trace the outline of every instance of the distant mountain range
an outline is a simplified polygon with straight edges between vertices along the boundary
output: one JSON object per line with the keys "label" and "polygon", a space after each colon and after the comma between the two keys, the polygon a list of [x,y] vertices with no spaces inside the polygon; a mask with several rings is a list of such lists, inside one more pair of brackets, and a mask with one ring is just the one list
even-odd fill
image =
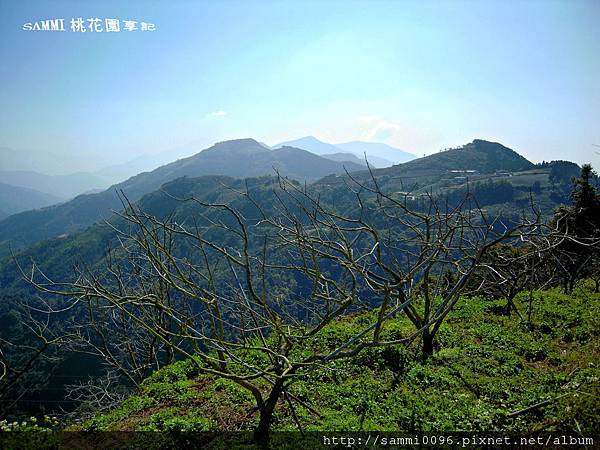
{"label": "distant mountain range", "polygon": [[362,166],[366,168],[368,163],[363,159],[358,158],[356,155],[349,153],[331,153],[333,154],[328,154],[320,155],[324,158],[329,159],[333,161],[346,162],[351,162]]}
{"label": "distant mountain range", "polygon": [[32,189],[65,199],[72,198],[87,191],[101,188],[106,189],[109,185],[106,180],[93,174],[83,172],[64,175],[48,175],[32,171],[18,171],[0,170],[0,180],[10,185]]}
{"label": "distant mountain range", "polygon": [[0,147],[0,170],[7,171],[30,171],[48,175],[61,175],[81,173],[93,173],[106,165],[106,155],[102,152],[83,148],[66,150],[50,148],[39,149],[21,148]]}
{"label": "distant mountain range", "polygon": [[362,161],[361,164],[365,165],[365,156],[371,166],[378,168],[388,167],[394,164],[398,164],[406,162],[416,158],[416,156],[403,150],[398,149],[383,143],[377,143],[358,141],[336,144],[332,144],[324,142],[312,136],[307,136],[302,138],[277,144],[272,148],[279,148],[286,145],[304,149],[321,156],[328,157],[331,155],[335,155],[336,160],[342,160],[343,155],[348,155],[346,160],[353,161],[352,155]]}
{"label": "distant mountain range", "polygon": [[[51,152],[28,151],[18,151],[4,147],[0,149],[0,180],[7,184],[31,189],[63,199],[69,199],[81,194],[96,193],[138,174],[151,171],[161,166],[189,156],[192,152],[187,148],[180,148],[154,154],[145,154],[126,162],[105,167],[100,170],[57,175],[49,174],[60,170],[60,164],[65,163],[65,157]],[[396,163],[401,163],[416,158],[413,155],[385,144],[358,141],[333,145],[321,141],[311,136],[279,144],[272,148],[276,149],[286,146],[302,149],[355,169],[350,163],[366,167],[365,153],[370,165],[377,168],[388,167]],[[290,175],[299,179],[307,179],[306,174]],[[266,144],[260,143],[266,149],[270,148]]]}
{"label": "distant mountain range", "polygon": [[[114,212],[123,208],[117,193],[122,192],[134,203],[144,195],[160,189],[163,184],[184,177],[199,177],[208,175],[244,178],[275,174],[276,169],[282,176],[323,185],[327,189],[333,186],[343,186],[347,181],[346,172],[351,173],[354,180],[366,180],[372,175],[357,160],[345,161],[346,154],[330,154],[328,159],[302,149],[286,146],[273,150],[252,139],[241,139],[218,143],[196,155],[167,164],[152,171],[139,174],[102,192],[77,196],[73,200],[41,209],[15,214],[0,221],[0,256],[5,253],[9,244],[16,248],[22,248],[43,240],[76,231],[102,219],[106,219]],[[466,181],[465,171],[475,179],[487,179],[499,172],[527,171],[533,169],[535,165],[514,151],[498,143],[481,140],[476,140],[461,147],[441,152],[390,167],[373,170],[373,175],[379,178],[382,187],[396,191],[405,190],[407,185],[424,189],[428,186],[455,186]],[[541,181],[547,180],[547,174],[539,174]],[[6,208],[0,206],[0,210],[6,214]],[[57,199],[47,199],[53,204]]]}
{"label": "distant mountain range", "polygon": [[[125,219],[110,213],[123,208],[115,192],[121,190],[143,211],[159,218],[169,217],[173,223],[195,225],[205,234],[205,224],[222,220],[221,211],[212,211],[195,202],[181,202],[174,199],[193,197],[208,203],[226,204],[241,211],[247,224],[253,224],[261,216],[253,205],[241,200],[237,192],[248,190],[268,214],[280,213],[281,204],[276,200],[277,179],[266,176],[247,178],[258,175],[272,174],[275,167],[284,175],[313,182],[306,188],[328,207],[334,208],[342,214],[356,215],[357,198],[352,187],[354,181],[369,183],[373,174],[383,190],[398,198],[409,198],[402,195],[409,190],[415,205],[419,205],[426,194],[443,194],[446,207],[467,192],[472,193],[492,215],[498,212],[509,219],[529,206],[530,196],[535,195],[536,205],[545,201],[544,210],[549,211],[566,197],[556,197],[555,182],[548,176],[555,167],[535,165],[511,149],[498,143],[476,140],[461,147],[389,167],[367,171],[363,165],[346,160],[348,153],[324,155],[344,162],[334,161],[297,148],[288,147],[272,150],[249,138],[219,143],[195,155],[137,175],[100,193],[79,196],[63,204],[17,214],[0,221],[0,273],[0,322],[11,324],[15,317],[12,313],[22,299],[35,295],[30,284],[24,281],[16,262],[26,269],[33,263],[49,278],[57,282],[73,280],[75,266],[105,273],[108,249],[117,259],[124,251],[114,227],[127,232],[129,226]],[[15,259],[8,255],[9,244],[15,251]],[[175,243],[174,248],[183,248],[184,255],[190,249]],[[110,219],[110,226],[102,222],[102,218]],[[70,366],[63,369],[70,375],[72,370]],[[352,172],[352,181],[344,171]],[[376,201],[367,195],[366,201]]]}
{"label": "distant mountain range", "polygon": [[271,147],[275,149],[285,146],[291,146],[303,149],[315,154],[319,155],[323,155],[341,152],[341,149],[332,144],[321,141],[316,138],[312,136],[307,136],[305,137],[280,143]]}
{"label": "distant mountain range", "polygon": [[[67,199],[83,193],[105,189],[111,185],[121,182],[139,173],[153,170],[158,167],[195,153],[187,148],[181,148],[153,154],[143,154],[123,163],[110,165],[99,169],[94,169],[101,166],[97,160],[85,162],[80,155],[66,155],[50,151],[28,150],[17,150],[5,147],[0,147],[0,181],[17,186],[29,188]],[[74,167],[87,167],[86,171],[63,173]],[[76,160],[72,165],[72,159]]]}
{"label": "distant mountain range", "polygon": [[[7,147],[0,147],[0,167],[2,170],[19,171],[31,171],[47,173],[61,173],[65,170],[69,171],[70,161],[65,161],[65,156],[50,149],[43,151],[28,149],[15,149]],[[78,155],[73,155],[72,160],[79,160]]]}
{"label": "distant mountain range", "polygon": [[396,148],[383,143],[378,143],[358,141],[336,144],[335,145],[343,150],[357,155],[363,160],[365,153],[370,163],[373,158],[373,164],[376,165],[378,159],[390,161],[396,164],[404,163],[417,158],[417,156],[413,154]]}
{"label": "distant mountain range", "polygon": [[9,238],[15,247],[23,247],[47,238],[71,232],[110,216],[113,211],[122,209],[122,205],[116,193],[122,191],[130,201],[135,201],[145,194],[159,189],[162,184],[180,177],[196,177],[204,175],[224,175],[240,178],[274,174],[277,169],[280,174],[297,180],[312,181],[330,174],[339,174],[365,169],[361,165],[351,162],[339,162],[320,157],[308,151],[287,146],[274,151],[252,139],[241,139],[219,143],[193,156],[175,161],[149,172],[141,173],[100,193],[81,195],[63,204],[40,210],[28,211],[0,220],[0,246],[8,244]]}
{"label": "distant mountain range", "polygon": [[[76,259],[81,258],[91,264],[104,253],[114,240],[114,230],[98,221],[103,218],[110,219],[113,224],[123,220],[110,213],[123,208],[115,192],[122,189],[130,201],[137,203],[142,210],[159,217],[175,214],[174,219],[184,222],[201,214],[201,207],[172,199],[194,197],[209,202],[228,203],[237,197],[228,189],[244,190],[246,186],[258,195],[269,198],[270,189],[278,183],[273,177],[255,177],[258,172],[273,175],[272,167],[282,160],[286,165],[278,164],[280,171],[297,174],[301,171],[327,173],[323,165],[331,164],[339,173],[324,176],[308,186],[311,191],[344,208],[350,207],[355,198],[348,186],[353,183],[344,172],[341,164],[320,157],[303,150],[287,147],[277,150],[270,150],[252,139],[244,139],[219,143],[196,155],[161,167],[151,172],[141,174],[98,194],[82,195],[64,204],[14,215],[0,222],[0,236],[5,237],[0,253],[6,255],[8,243],[16,250],[30,247],[21,254],[22,258],[44,261],[54,273],[67,273]],[[549,178],[551,167],[536,166],[514,151],[500,144],[481,140],[476,140],[459,148],[442,152],[392,167],[368,171],[362,166],[353,166],[352,180],[368,183],[372,174],[386,192],[397,192],[409,190],[417,195],[421,192],[454,193],[459,197],[468,189],[476,192],[479,180],[491,188],[482,204],[489,208],[506,203],[508,214],[518,210],[520,200],[527,207],[532,184],[537,181],[544,190],[537,198],[546,211],[552,211],[559,200],[552,199]],[[14,275],[0,263],[0,286]],[[496,187],[507,187],[510,195],[495,192]],[[234,177],[224,176],[223,172],[233,173]],[[244,215],[252,215],[253,211],[245,211]],[[467,178],[472,180],[468,187]]]}
{"label": "distant mountain range", "polygon": [[170,150],[153,154],[144,154],[136,157],[124,163],[111,165],[94,172],[94,175],[106,181],[106,187],[113,184],[121,182],[139,173],[151,171],[161,166],[195,154],[198,151],[192,151],[187,148],[177,148],[179,149]]}
{"label": "distant mountain range", "polygon": [[[17,281],[18,275],[11,258],[1,258],[8,255],[8,247],[21,252],[19,257],[27,261],[33,260],[42,262],[50,275],[66,276],[77,261],[95,264],[108,248],[116,244],[114,229],[102,223],[103,218],[123,225],[123,220],[111,213],[123,207],[114,191],[121,190],[145,212],[161,217],[173,214],[173,220],[183,222],[202,217],[202,208],[189,202],[179,202],[173,199],[194,197],[207,202],[228,204],[238,198],[230,189],[241,190],[250,189],[265,201],[278,181],[271,176],[243,178],[244,173],[254,174],[263,170],[269,175],[274,173],[266,167],[281,160],[293,167],[295,175],[301,170],[324,172],[322,164],[331,164],[340,171],[334,175],[327,175],[308,185],[311,192],[316,193],[324,200],[343,208],[351,208],[355,198],[350,187],[354,181],[369,183],[371,175],[376,177],[381,188],[389,193],[411,192],[416,197],[426,193],[443,194],[456,199],[468,192],[486,195],[478,198],[485,208],[496,208],[499,213],[515,214],[529,205],[532,186],[536,184],[536,205],[550,213],[557,205],[568,200],[568,193],[557,191],[549,176],[555,165],[535,165],[514,151],[498,143],[476,140],[459,148],[448,150],[392,167],[368,171],[357,165],[350,181],[339,164],[299,149],[287,147],[272,151],[250,138],[219,143],[196,155],[161,167],[151,172],[141,174],[98,194],[82,195],[63,204],[17,214],[0,221],[0,298],[2,289]],[[234,178],[213,173],[226,171],[237,173]],[[280,164],[281,172],[288,172],[289,168]],[[244,215],[252,215],[257,211],[244,211]]]}
{"label": "distant mountain range", "polygon": [[0,181],[0,218],[3,214],[4,217],[24,211],[44,207],[64,201],[64,199],[59,197],[50,195],[46,193],[31,189],[7,184]]}

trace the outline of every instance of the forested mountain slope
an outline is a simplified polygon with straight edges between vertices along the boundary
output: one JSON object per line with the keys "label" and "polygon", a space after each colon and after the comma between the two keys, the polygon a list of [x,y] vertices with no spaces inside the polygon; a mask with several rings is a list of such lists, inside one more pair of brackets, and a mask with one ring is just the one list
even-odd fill
{"label": "forested mountain slope", "polygon": [[[380,180],[382,187],[387,186],[391,188],[402,187],[406,189],[414,185],[421,186],[427,185],[442,178],[454,178],[460,176],[469,176],[492,175],[501,172],[515,172],[533,169],[535,165],[513,150],[498,143],[477,139],[461,147],[443,151],[387,168],[376,169],[371,172]],[[367,170],[353,176],[356,180],[367,180],[371,178],[371,174]],[[337,177],[326,177],[322,182],[327,184],[344,182],[343,178]]]}
{"label": "forested mountain slope", "polygon": [[[475,195],[481,207],[496,208],[499,214],[512,214],[529,207],[531,199],[548,212],[562,202],[568,202],[568,183],[559,184],[551,182],[555,166],[536,167],[515,152],[500,145],[475,141],[474,145],[468,145],[463,149],[439,153],[422,159],[430,160],[427,165],[417,160],[390,168],[373,170],[373,174],[385,191],[392,192],[408,189],[404,174],[410,177],[414,170],[420,171],[424,167],[439,167],[433,176],[422,178],[413,198],[416,202],[431,190],[452,199],[458,199],[470,192]],[[114,192],[106,191],[99,194],[81,196],[57,208],[49,208],[50,211],[28,212],[15,217],[28,216],[34,229],[48,229],[47,233],[56,236],[65,231],[65,218],[71,218],[66,223],[71,225],[66,235],[37,243],[21,255],[22,260],[33,260],[43,263],[50,272],[68,273],[72,264],[79,258],[88,263],[99,259],[114,240],[114,234],[107,225],[100,223],[76,232],[80,228],[98,221],[98,216],[111,198],[111,210],[120,210],[122,205]],[[140,209],[159,217],[172,213],[183,222],[202,213],[198,205],[180,202],[175,199],[194,197],[209,202],[227,203],[236,197],[233,191],[244,191],[247,184],[257,197],[269,198],[278,185],[275,176],[243,180],[222,176],[208,176],[196,178],[178,178],[168,182],[142,197],[142,193],[160,180],[166,180],[180,173],[192,173],[202,169],[193,167],[199,163],[193,157],[160,168],[153,172],[134,177],[123,184],[126,195],[133,202],[138,196]],[[350,187],[355,183],[346,176],[328,176],[309,186],[310,190],[341,211],[352,211],[356,206],[356,199]],[[448,172],[456,167],[485,168],[497,163],[504,171],[506,167],[535,169],[514,172],[511,176],[480,173],[469,175],[473,181],[453,179],[456,174]],[[0,267],[0,287],[12,284],[15,274],[8,257]],[[272,152],[259,144],[248,147],[240,142],[236,152],[241,159],[246,152],[255,152],[266,157]],[[370,175],[368,170],[352,174],[358,183],[369,183]],[[218,145],[202,159],[220,163]],[[274,152],[304,156],[307,152],[285,147]],[[17,226],[18,222],[11,223],[14,217],[1,223],[0,227]],[[465,152],[472,152],[469,158],[464,158]],[[110,218],[110,209],[102,217]],[[303,169],[300,164],[294,170]],[[462,166],[463,161],[472,161]],[[560,163],[556,170],[562,170]]]}
{"label": "forested mountain slope", "polygon": [[0,211],[7,215],[15,214],[26,210],[40,208],[55,204],[64,201],[64,198],[53,195],[26,187],[17,186],[0,182]]}
{"label": "forested mountain slope", "polygon": [[117,194],[122,192],[131,202],[137,201],[142,195],[157,190],[164,183],[185,176],[196,177],[204,175],[225,175],[239,178],[274,174],[276,169],[284,176],[304,181],[314,180],[329,174],[362,169],[361,165],[350,162],[339,162],[326,159],[300,149],[286,147],[276,150],[271,150],[252,139],[241,139],[219,143],[191,157],[182,159],[158,168],[150,172],[141,173],[100,193],[81,195],[66,203],[39,211],[27,211],[9,218],[0,222],[0,255],[7,253],[9,245],[15,248],[22,248],[45,239],[73,232],[104,218],[108,218],[115,211],[122,210],[122,203]]}

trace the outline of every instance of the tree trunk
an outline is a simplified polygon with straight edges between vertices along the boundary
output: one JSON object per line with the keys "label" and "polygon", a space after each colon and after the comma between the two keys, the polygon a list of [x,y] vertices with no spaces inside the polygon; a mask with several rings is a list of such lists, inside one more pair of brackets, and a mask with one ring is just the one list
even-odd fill
{"label": "tree trunk", "polygon": [[269,434],[274,411],[279,398],[283,391],[283,380],[278,380],[273,386],[268,398],[259,409],[259,423],[254,432],[254,441],[263,447],[268,447]]}
{"label": "tree trunk", "polygon": [[513,298],[509,296],[507,299],[507,303],[505,308],[506,314],[509,317],[511,317],[511,312],[513,308]]}
{"label": "tree trunk", "polygon": [[430,330],[425,330],[423,331],[422,340],[422,350],[423,354],[427,357],[432,355],[433,353],[433,335],[428,331]]}
{"label": "tree trunk", "polygon": [[575,276],[571,276],[569,280],[568,293],[572,293],[574,289],[574,286],[576,281]]}

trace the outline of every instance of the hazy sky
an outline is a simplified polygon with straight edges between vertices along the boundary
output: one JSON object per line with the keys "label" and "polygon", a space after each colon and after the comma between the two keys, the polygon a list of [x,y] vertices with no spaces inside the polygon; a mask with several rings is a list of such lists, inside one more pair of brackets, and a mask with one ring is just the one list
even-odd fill
{"label": "hazy sky", "polygon": [[[84,156],[93,164],[109,165],[138,155],[182,148],[198,151],[216,141],[249,136],[270,144],[311,134],[332,143],[359,139],[385,142],[420,155],[480,138],[502,142],[533,160],[569,159],[580,163],[590,161],[600,165],[600,125],[600,1],[438,1],[434,2],[318,1],[312,2],[228,1],[24,1],[0,0],[0,147],[41,150]],[[23,23],[63,17],[67,28],[72,17],[145,21],[156,24],[155,32],[83,33],[22,31]]]}

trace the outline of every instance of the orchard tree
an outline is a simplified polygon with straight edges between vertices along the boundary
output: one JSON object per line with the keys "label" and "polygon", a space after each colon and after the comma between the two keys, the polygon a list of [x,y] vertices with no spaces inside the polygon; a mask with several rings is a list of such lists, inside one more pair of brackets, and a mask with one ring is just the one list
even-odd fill
{"label": "orchard tree", "polygon": [[556,266],[560,268],[560,279],[565,292],[571,292],[577,280],[591,276],[595,266],[593,262],[597,259],[600,251],[600,198],[596,187],[597,177],[591,165],[587,164],[582,167],[580,177],[574,180],[571,193],[572,205],[559,207],[555,212],[551,225],[557,240],[554,245],[553,259]]}
{"label": "orchard tree", "polygon": [[[359,276],[349,264],[334,265],[315,248],[305,245],[307,237],[320,233],[302,208],[293,211],[284,190],[269,199],[267,210],[246,191],[231,193],[239,200],[237,209],[225,203],[208,203],[195,198],[179,198],[173,200],[196,206],[197,216],[187,225],[172,217],[158,218],[129,203],[120,215],[127,227],[114,227],[121,243],[104,262],[104,268],[76,267],[74,280],[52,281],[35,267],[25,275],[40,290],[84,307],[84,321],[77,324],[78,346],[100,355],[134,382],[153,365],[158,368],[165,361],[144,363],[150,349],[162,349],[160,354],[189,358],[200,373],[230,380],[252,393],[259,416],[254,439],[263,442],[267,439],[277,404],[282,398],[300,427],[295,408],[305,408],[315,415],[319,413],[288,390],[291,383],[313,369],[338,359],[352,357],[366,347],[385,345],[378,334],[369,337],[369,330],[379,329],[390,316],[384,314],[336,348],[323,350],[317,343],[322,329],[341,316],[364,305],[361,297]],[[335,235],[336,246],[352,254],[353,233]],[[394,340],[394,344],[408,344],[415,336]],[[243,211],[254,211],[254,216],[244,215]],[[334,237],[320,234],[324,241]],[[162,345],[150,347],[151,341]],[[287,233],[293,227],[295,235]]]}
{"label": "orchard tree", "polygon": [[[508,224],[498,217],[490,217],[470,194],[450,204],[443,196],[435,196],[429,193],[417,195],[409,192],[389,193],[381,189],[376,178],[371,174],[370,180],[364,181],[348,176],[350,180],[348,188],[353,194],[355,207],[351,213],[343,213],[332,209],[320,198],[327,196],[324,190],[320,196],[291,184],[282,187],[310,221],[310,226],[291,220],[291,225],[280,225],[289,243],[294,243],[339,267],[348,268],[362,280],[361,287],[378,311],[379,322],[369,330],[373,341],[378,341],[384,320],[402,312],[413,325],[415,333],[421,337],[423,355],[431,355],[434,349],[434,339],[442,324],[461,297],[478,268],[485,264],[485,256],[491,248],[502,242],[520,243],[530,241],[542,232],[540,214],[533,207],[529,217],[523,216],[518,221]],[[352,245],[339,245],[350,240]]]}

